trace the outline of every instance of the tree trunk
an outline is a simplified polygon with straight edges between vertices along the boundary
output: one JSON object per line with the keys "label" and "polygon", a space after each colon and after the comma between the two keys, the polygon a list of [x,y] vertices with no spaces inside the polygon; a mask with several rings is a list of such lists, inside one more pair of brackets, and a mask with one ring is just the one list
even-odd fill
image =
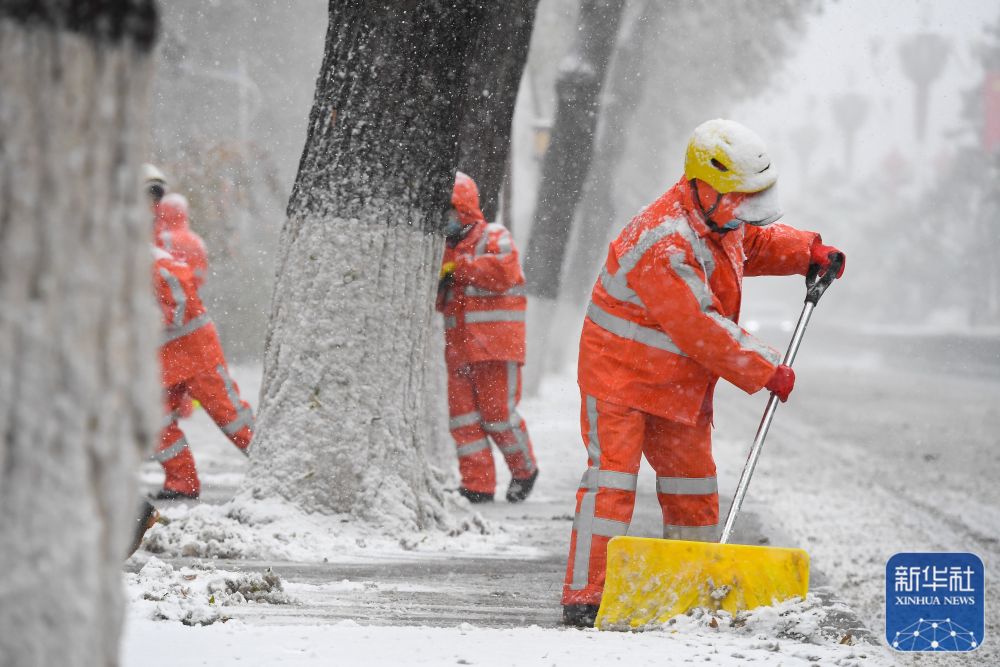
{"label": "tree trunk", "polygon": [[146,143],[151,49],[157,26],[155,7],[151,1],[9,2],[0,7],[0,246],[0,629],[0,663],[12,665],[116,665],[123,610],[121,564],[133,533],[136,464],[153,446],[160,414],[156,350],[160,322],[150,289],[149,215],[140,210],[138,172]]}
{"label": "tree trunk", "polygon": [[538,0],[511,0],[507,2],[483,2],[483,29],[476,41],[467,74],[468,79],[467,106],[461,127],[458,168],[472,177],[479,187],[481,209],[488,221],[495,220],[500,200],[510,146],[510,134],[515,102],[526,60]]}
{"label": "tree trunk", "polygon": [[425,374],[434,298],[467,88],[467,68],[483,24],[479,6],[440,0],[388,3],[330,2],[330,26],[306,143],[281,240],[266,350],[258,427],[246,485],[255,497],[279,495],[310,511],[351,512],[372,522],[421,528],[443,524],[439,490],[427,461],[429,419],[445,396],[433,390]]}
{"label": "tree trunk", "polygon": [[524,378],[524,393],[535,395],[552,359],[548,346],[549,335],[557,315],[557,301],[565,252],[570,239],[571,226],[589,169],[595,133],[599,116],[601,93],[625,0],[582,0],[578,20],[578,36],[570,53],[564,58],[556,81],[557,107],[548,148],[545,154],[534,217],[525,260],[525,269],[528,292],[534,298],[529,301],[528,318],[528,354]]}
{"label": "tree trunk", "polygon": [[590,165],[594,136],[599,114],[601,92],[625,0],[582,0],[578,23],[578,37],[572,50],[561,63],[556,85],[558,101],[549,147],[544,160],[540,189],[525,262],[526,279],[530,294],[548,300],[557,299],[560,287],[560,276],[571,225]]}
{"label": "tree trunk", "polygon": [[613,69],[601,114],[601,130],[597,139],[580,215],[565,272],[568,285],[566,297],[577,303],[584,301],[589,295],[607,250],[608,237],[614,226],[621,223],[616,217],[614,182],[620,169],[633,119],[642,100],[646,85],[646,71],[642,64],[651,37],[660,26],[660,17],[666,9],[660,2],[645,2],[633,16],[629,31],[618,40],[613,61]]}

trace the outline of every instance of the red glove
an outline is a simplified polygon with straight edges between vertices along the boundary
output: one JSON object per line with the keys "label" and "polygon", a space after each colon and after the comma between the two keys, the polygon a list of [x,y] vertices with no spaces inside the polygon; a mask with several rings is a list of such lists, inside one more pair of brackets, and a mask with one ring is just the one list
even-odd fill
{"label": "red glove", "polygon": [[840,267],[836,277],[838,279],[842,277],[846,266],[846,254],[834,247],[822,244],[818,236],[810,247],[810,265],[820,265],[821,273],[825,274],[833,261],[839,257],[840,261]]}
{"label": "red glove", "polygon": [[793,388],[795,380],[795,374],[791,367],[781,364],[776,369],[770,380],[766,383],[765,388],[773,392],[777,395],[781,402],[786,402]]}

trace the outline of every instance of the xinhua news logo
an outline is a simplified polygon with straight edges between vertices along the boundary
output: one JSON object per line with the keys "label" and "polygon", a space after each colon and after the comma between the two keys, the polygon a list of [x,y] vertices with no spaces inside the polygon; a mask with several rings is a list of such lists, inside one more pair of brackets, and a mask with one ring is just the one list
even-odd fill
{"label": "xinhua news logo", "polygon": [[980,557],[970,553],[899,553],[890,558],[886,566],[886,639],[892,648],[899,651],[916,652],[926,651],[955,652],[973,651],[981,645],[984,638],[985,618],[984,595],[984,567]]}

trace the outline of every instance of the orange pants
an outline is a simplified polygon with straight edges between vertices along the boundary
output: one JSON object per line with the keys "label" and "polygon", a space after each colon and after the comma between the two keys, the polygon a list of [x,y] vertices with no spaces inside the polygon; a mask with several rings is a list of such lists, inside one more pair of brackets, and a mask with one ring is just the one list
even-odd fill
{"label": "orange pants", "polygon": [[184,434],[178,424],[180,410],[185,402],[193,398],[199,401],[203,408],[229,439],[241,450],[246,452],[252,440],[254,418],[250,406],[240,398],[238,387],[225,366],[221,365],[167,388],[165,392],[165,415],[158,449],[153,458],[161,463],[166,472],[165,489],[192,495],[200,493],[200,482],[197,475],[194,459]]}
{"label": "orange pants", "polygon": [[526,425],[516,409],[521,393],[521,368],[519,363],[504,361],[487,361],[448,367],[449,428],[456,443],[462,486],[468,490],[483,493],[494,493],[496,484],[494,463],[490,440],[497,446],[514,478],[525,479],[534,474],[537,464]]}
{"label": "orange pants", "polygon": [[716,539],[719,512],[715,464],[711,452],[712,413],[709,402],[694,426],[684,425],[631,408],[610,403],[583,394],[581,412],[581,430],[590,461],[576,496],[576,514],[572,532],[562,604],[600,604],[605,579],[607,544],[611,537],[627,534],[634,506],[637,475],[643,453],[656,473],[657,497],[662,510],[664,537],[706,541]]}

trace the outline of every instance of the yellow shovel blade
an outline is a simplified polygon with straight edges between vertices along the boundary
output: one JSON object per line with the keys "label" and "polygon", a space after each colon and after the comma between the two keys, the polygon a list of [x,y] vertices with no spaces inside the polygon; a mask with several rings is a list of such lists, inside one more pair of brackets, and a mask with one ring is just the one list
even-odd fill
{"label": "yellow shovel blade", "polygon": [[695,607],[732,613],[797,597],[805,598],[808,590],[809,556],[805,551],[797,549],[616,536],[608,544],[606,579],[602,601],[595,625],[600,629],[627,629],[662,623]]}

